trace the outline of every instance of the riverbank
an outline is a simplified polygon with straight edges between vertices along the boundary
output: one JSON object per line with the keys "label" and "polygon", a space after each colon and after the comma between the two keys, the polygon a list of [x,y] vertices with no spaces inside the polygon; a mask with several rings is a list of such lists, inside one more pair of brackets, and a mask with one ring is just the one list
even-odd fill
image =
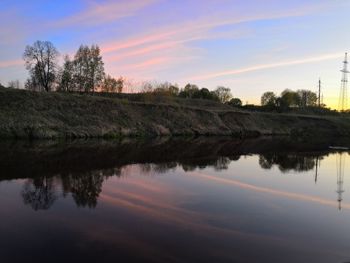
{"label": "riverbank", "polygon": [[61,93],[42,93],[20,90],[0,88],[0,138],[43,139],[74,138],[114,138],[128,136],[143,136],[147,137],[162,136],[191,136],[196,135],[215,136],[256,137],[264,135],[284,135],[302,137],[350,137],[350,118],[334,116],[317,116],[253,112],[245,111],[215,102],[202,100],[177,99],[147,96],[142,100],[134,100],[127,97],[122,98]]}

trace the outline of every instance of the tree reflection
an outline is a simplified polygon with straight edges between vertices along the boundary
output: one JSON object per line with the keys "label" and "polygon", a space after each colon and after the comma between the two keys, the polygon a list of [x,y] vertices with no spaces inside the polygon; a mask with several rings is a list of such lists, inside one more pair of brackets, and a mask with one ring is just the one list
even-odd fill
{"label": "tree reflection", "polygon": [[259,156],[259,165],[264,169],[271,169],[276,164],[281,172],[287,172],[293,170],[299,172],[308,171],[314,169],[316,163],[316,159],[321,157],[315,156],[303,156],[299,154],[278,154],[272,153],[274,154],[265,154]]}
{"label": "tree reflection", "polygon": [[119,167],[114,169],[109,169],[97,171],[92,171],[88,173],[80,174],[61,175],[53,177],[41,177],[27,180],[24,185],[21,193],[24,203],[31,206],[35,211],[40,210],[47,210],[52,206],[58,197],[57,188],[58,188],[55,184],[61,182],[63,191],[63,197],[65,197],[69,194],[71,194],[73,199],[78,207],[83,207],[96,208],[98,197],[102,190],[103,181],[110,176],[120,176],[120,171]]}
{"label": "tree reflection", "polygon": [[230,158],[226,157],[219,157],[216,162],[214,166],[214,169],[218,171],[223,170],[229,169],[228,168],[228,167],[231,162]]}
{"label": "tree reflection", "polygon": [[[2,143],[0,150],[0,165],[2,169],[0,180],[27,179],[21,194],[25,204],[30,205],[34,210],[49,209],[61,194],[57,189],[63,190],[63,197],[72,197],[77,206],[92,208],[96,207],[104,180],[110,176],[120,176],[122,169],[124,175],[128,176],[128,171],[124,167],[137,164],[141,174],[146,175],[159,175],[180,167],[186,172],[193,171],[197,169],[205,169],[209,167],[218,171],[228,169],[231,162],[239,160],[241,156],[259,154],[259,164],[264,169],[270,169],[275,166],[283,173],[291,170],[302,172],[314,169],[318,160],[328,153],[328,143],[310,145],[294,141],[270,139],[248,140],[234,140],[230,138],[206,138],[189,138],[185,139],[177,138],[157,140],[101,141],[81,141],[52,144],[42,144]],[[316,182],[318,170],[316,171],[315,180]]]}
{"label": "tree reflection", "polygon": [[71,193],[73,198],[75,202],[78,207],[84,207],[95,208],[97,204],[98,197],[102,190],[102,186],[104,179],[113,174],[114,176],[114,170],[107,170],[105,171],[92,171],[88,173],[81,175],[69,175],[62,178],[62,182],[63,190],[64,194]]}
{"label": "tree reflection", "polygon": [[53,178],[42,177],[42,178],[29,179],[24,185],[22,192],[22,196],[24,203],[31,206],[35,211],[40,210],[45,210],[49,209],[57,198],[54,185]]}

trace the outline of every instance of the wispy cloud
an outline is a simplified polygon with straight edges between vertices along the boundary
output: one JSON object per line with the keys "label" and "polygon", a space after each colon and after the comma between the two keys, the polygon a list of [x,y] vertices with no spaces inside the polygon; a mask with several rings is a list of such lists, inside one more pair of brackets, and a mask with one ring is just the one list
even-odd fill
{"label": "wispy cloud", "polygon": [[[291,192],[288,192],[271,188],[263,187],[254,185],[231,179],[217,177],[209,175],[204,173],[196,172],[190,172],[190,175],[206,179],[214,182],[233,186],[247,190],[262,193],[269,194],[282,197],[299,201],[305,201],[327,206],[336,207],[338,202],[332,200],[326,199],[320,197]],[[342,206],[345,209],[350,209],[350,203],[343,203]]]}
{"label": "wispy cloud", "polygon": [[109,0],[102,3],[95,1],[87,1],[87,8],[79,13],[73,15],[56,22],[54,25],[59,26],[77,26],[81,25],[85,26],[98,25],[106,23],[115,21],[121,18],[135,15],[135,13],[141,9],[158,1],[159,0],[141,0],[119,1],[113,1]]}
{"label": "wispy cloud", "polygon": [[203,80],[216,78],[221,77],[246,73],[256,71],[269,69],[281,67],[292,66],[296,65],[312,63],[329,60],[338,59],[342,57],[343,53],[333,53],[331,54],[325,54],[313,57],[299,59],[295,60],[291,60],[273,63],[256,65],[248,67],[230,70],[218,71],[219,72],[209,73],[203,74],[189,77],[189,79],[194,80]]}
{"label": "wispy cloud", "polygon": [[[176,58],[173,62],[178,62],[180,57],[194,57],[198,58],[200,52],[204,53],[202,50],[191,44],[196,41],[207,40],[217,40],[225,38],[241,38],[251,34],[250,29],[246,29],[231,27],[238,25],[251,22],[261,21],[303,16],[319,10],[319,6],[310,5],[305,7],[293,10],[267,12],[263,13],[242,14],[237,11],[233,12],[221,11],[218,13],[213,12],[212,16],[205,16],[181,22],[161,27],[156,30],[145,30],[144,33],[131,37],[108,41],[101,45],[101,49],[107,62],[107,64],[117,62],[119,70],[127,67],[129,70],[133,67],[129,64],[123,65],[123,61],[132,58],[137,59],[134,68],[140,68],[138,65],[146,64],[154,58],[166,56]],[[167,59],[162,62],[168,66],[173,64],[171,60]],[[216,32],[217,28],[226,27],[223,31]],[[151,64],[149,68],[141,67],[149,70],[154,70]],[[153,65],[159,65],[159,63]]]}
{"label": "wispy cloud", "polygon": [[146,34],[125,40],[111,41],[102,45],[102,52],[107,53],[127,49],[142,45],[153,43],[157,43],[166,41],[175,40],[181,43],[210,38],[214,36],[219,37],[223,35],[212,33],[211,30],[221,26],[230,25],[235,25],[243,23],[266,20],[305,15],[307,11],[303,10],[301,11],[294,11],[278,14],[251,15],[247,16],[243,15],[238,15],[231,19],[221,18],[225,15],[218,15],[210,17],[201,18],[196,21],[185,22],[161,28],[156,31],[146,33]]}

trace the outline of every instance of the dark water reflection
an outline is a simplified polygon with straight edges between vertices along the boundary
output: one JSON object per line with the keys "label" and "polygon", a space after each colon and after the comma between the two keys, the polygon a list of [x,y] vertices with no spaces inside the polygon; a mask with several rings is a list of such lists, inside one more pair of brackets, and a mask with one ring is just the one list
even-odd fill
{"label": "dark water reflection", "polygon": [[350,258],[350,207],[345,194],[348,153],[330,152],[327,146],[337,144],[348,145],[347,142],[297,142],[286,139],[265,139],[241,141],[224,138],[199,138],[195,139],[161,139],[149,141],[128,140],[117,142],[95,141],[76,141],[68,143],[46,142],[2,142],[0,150],[0,206],[2,217],[0,228],[0,262],[46,261],[53,262],[75,261],[80,262],[142,261],[155,262],[344,262]]}

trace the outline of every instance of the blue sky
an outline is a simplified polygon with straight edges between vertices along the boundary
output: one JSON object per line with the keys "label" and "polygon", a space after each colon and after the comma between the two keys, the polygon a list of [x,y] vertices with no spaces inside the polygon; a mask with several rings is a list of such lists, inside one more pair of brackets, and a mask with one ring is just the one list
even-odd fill
{"label": "blue sky", "polygon": [[323,80],[325,102],[331,106],[336,106],[340,85],[340,70],[344,53],[349,50],[350,1],[346,0],[293,0],[253,0],[249,1],[221,0],[97,0],[26,1],[12,0],[2,0],[0,12],[1,19],[0,36],[0,82],[6,84],[8,81],[18,79],[23,83],[27,76],[21,57],[26,45],[31,44],[36,40],[49,40],[57,47],[61,54],[74,54],[80,44],[98,44],[102,50],[106,71],[115,77],[124,76],[137,86],[140,82],[148,80],[169,81],[182,86],[189,82],[212,89],[219,85],[230,87],[234,95],[250,103],[259,103],[260,94],[268,90],[280,93],[284,88],[316,90],[318,78]]}

